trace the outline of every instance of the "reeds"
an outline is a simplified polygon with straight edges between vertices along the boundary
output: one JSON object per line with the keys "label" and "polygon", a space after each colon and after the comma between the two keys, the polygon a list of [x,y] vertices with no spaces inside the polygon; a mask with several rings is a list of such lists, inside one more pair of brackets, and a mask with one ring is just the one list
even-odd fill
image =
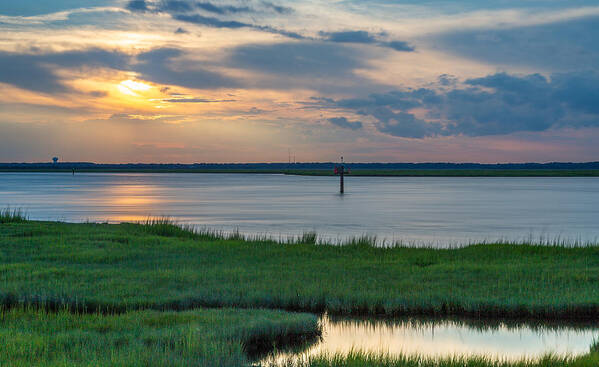
{"label": "reeds", "polygon": [[372,236],[364,236],[348,241],[345,246],[325,244],[312,232],[293,238],[274,239],[263,235],[245,236],[236,231],[231,233],[182,228],[168,221],[112,225],[54,223],[30,221],[0,228],[0,249],[2,253],[0,303],[13,306],[34,304],[54,309],[65,306],[83,311],[121,312],[140,309],[183,310],[198,307],[254,307],[350,315],[374,315],[397,316],[413,315],[586,320],[599,318],[599,289],[595,286],[599,275],[599,247],[591,246],[576,247],[499,244],[473,245],[461,248],[445,249],[398,247],[382,248],[373,246],[378,240]]}
{"label": "reeds", "polygon": [[95,366],[210,366],[237,367],[251,365],[245,349],[258,345],[270,349],[281,339],[294,335],[308,337],[319,334],[316,316],[307,314],[294,314],[269,310],[201,309],[179,312],[137,311],[118,315],[78,314],[65,311],[49,312],[37,309],[17,308],[8,310],[0,308],[0,366]]}
{"label": "reeds", "polygon": [[425,357],[417,355],[393,355],[382,353],[373,353],[356,350],[346,354],[322,354],[302,359],[290,359],[283,363],[265,365],[261,367],[388,367],[566,367],[570,366],[585,367],[594,367],[599,360],[599,355],[594,353],[579,357],[562,357],[547,355],[539,359],[524,359],[517,361],[511,361],[482,356],[459,356],[440,358]]}
{"label": "reeds", "polygon": [[26,213],[22,209],[18,208],[14,209],[9,208],[0,209],[0,224],[9,223],[20,223],[24,222],[28,220]]}
{"label": "reeds", "polygon": [[[1,281],[0,302],[5,308],[0,313],[0,365],[23,366],[181,365],[226,366],[246,365],[250,347],[271,344],[294,335],[311,335],[316,317],[295,316],[281,311],[259,311],[250,309],[263,308],[351,315],[425,315],[438,316],[461,315],[474,317],[596,320],[599,316],[599,246],[562,247],[559,241],[550,246],[525,244],[486,244],[448,249],[398,247],[380,248],[376,237],[364,236],[348,241],[345,246],[327,245],[312,231],[293,238],[274,239],[263,235],[249,237],[236,231],[228,233],[186,227],[169,220],[150,220],[139,224],[77,224],[25,221],[0,226]],[[598,366],[596,344],[589,355],[571,360],[549,357],[539,362],[508,364],[488,359],[424,360],[419,367],[509,367]],[[342,356],[316,358],[301,367],[356,366],[411,366],[408,361],[372,355],[356,355],[349,359]],[[218,317],[199,324],[176,311],[192,310],[200,307],[232,307],[249,309],[234,311],[242,318]]]}

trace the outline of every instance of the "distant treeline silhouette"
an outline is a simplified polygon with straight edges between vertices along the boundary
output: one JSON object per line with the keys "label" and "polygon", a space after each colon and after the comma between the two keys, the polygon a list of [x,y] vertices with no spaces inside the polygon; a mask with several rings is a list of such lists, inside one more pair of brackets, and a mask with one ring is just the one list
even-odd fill
{"label": "distant treeline silhouette", "polygon": [[[291,169],[296,170],[326,170],[331,169],[338,163],[332,162],[278,163],[198,163],[190,164],[168,163],[164,164],[152,163],[100,164],[88,162],[67,162],[49,163],[0,163],[0,170],[49,170],[53,169],[68,170],[74,169],[79,170],[250,170],[283,171]],[[530,163],[501,163],[493,164],[471,163],[447,163],[440,162],[436,163],[345,163],[346,167],[357,170],[416,170],[421,169],[425,170],[456,169],[472,170],[481,169],[491,170],[546,169],[554,170],[563,169],[573,170],[586,169],[599,169],[599,162],[582,162],[578,163],[572,162]]]}

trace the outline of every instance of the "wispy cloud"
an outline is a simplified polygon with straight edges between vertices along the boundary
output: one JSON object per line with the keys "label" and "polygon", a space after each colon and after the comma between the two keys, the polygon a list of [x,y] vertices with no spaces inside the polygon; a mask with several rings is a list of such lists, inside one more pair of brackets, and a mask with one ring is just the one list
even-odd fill
{"label": "wispy cloud", "polygon": [[326,119],[332,124],[339,127],[354,130],[361,129],[363,125],[362,126],[362,122],[358,121],[350,121],[345,117],[334,117],[332,118]]}
{"label": "wispy cloud", "polygon": [[327,32],[320,31],[320,34],[323,39],[333,42],[342,43],[348,43],[369,44],[391,48],[397,51],[401,51],[410,52],[416,49],[404,41],[395,40],[389,41],[383,40],[388,35],[385,33],[374,34],[361,30],[345,30],[347,31]]}
{"label": "wispy cloud", "polygon": [[172,98],[168,99],[163,99],[162,101],[166,102],[175,103],[215,103],[232,102],[236,102],[236,100],[232,99],[225,99],[219,100],[215,99],[195,98]]}

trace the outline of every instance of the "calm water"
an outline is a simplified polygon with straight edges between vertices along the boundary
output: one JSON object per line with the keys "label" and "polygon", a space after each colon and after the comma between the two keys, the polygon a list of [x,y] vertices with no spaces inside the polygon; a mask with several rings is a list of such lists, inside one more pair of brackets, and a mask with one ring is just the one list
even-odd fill
{"label": "calm water", "polygon": [[417,355],[433,357],[464,356],[477,355],[512,360],[518,360],[524,358],[538,358],[549,353],[574,356],[588,353],[591,346],[599,336],[599,327],[585,327],[563,326],[558,327],[522,325],[513,326],[502,323],[488,325],[478,322],[467,323],[455,321],[425,321],[416,319],[392,321],[355,320],[349,319],[333,321],[324,316],[321,320],[323,327],[323,339],[305,349],[294,353],[288,352],[277,352],[266,357],[261,362],[265,364],[278,364],[286,360],[300,359],[323,353],[334,354],[346,354],[353,350],[388,353],[392,355]]}
{"label": "calm water", "polygon": [[316,230],[321,237],[334,240],[356,235],[371,234],[390,240],[402,240],[408,243],[459,244],[480,240],[514,240],[546,238],[591,241],[599,240],[599,178],[486,178],[346,177],[346,195],[338,195],[338,178],[255,174],[141,174],[77,173],[74,177],[69,173],[0,173],[0,207],[10,206],[24,208],[32,219],[76,221],[137,221],[152,216],[168,215],[184,222],[227,230],[237,229],[246,233],[267,233],[276,236],[296,235],[307,230]]}

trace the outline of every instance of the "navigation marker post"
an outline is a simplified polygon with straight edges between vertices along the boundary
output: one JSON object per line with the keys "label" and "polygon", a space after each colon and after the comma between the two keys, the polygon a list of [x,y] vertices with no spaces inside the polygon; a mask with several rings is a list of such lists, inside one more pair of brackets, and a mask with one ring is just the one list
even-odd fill
{"label": "navigation marker post", "polygon": [[344,174],[348,174],[350,173],[349,169],[346,170],[344,165],[343,156],[341,158],[341,165],[339,166],[335,166],[334,170],[334,174],[340,176],[340,194],[344,194]]}

